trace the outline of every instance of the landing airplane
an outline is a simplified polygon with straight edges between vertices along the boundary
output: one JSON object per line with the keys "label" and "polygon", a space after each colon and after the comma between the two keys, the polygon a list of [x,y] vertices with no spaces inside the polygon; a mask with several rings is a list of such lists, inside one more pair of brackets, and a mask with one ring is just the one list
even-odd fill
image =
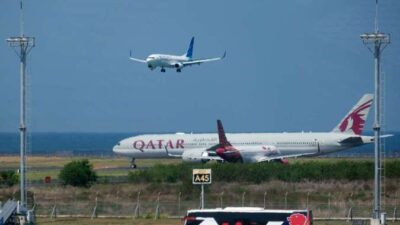
{"label": "landing airplane", "polygon": [[140,135],[124,139],[114,146],[113,151],[114,153],[130,157],[132,158],[132,167],[136,167],[134,162],[136,158],[164,158],[179,157],[184,161],[199,162],[203,162],[211,160],[216,160],[230,162],[242,162],[247,163],[276,161],[284,163],[289,158],[295,157],[316,156],[339,151],[374,142],[374,137],[361,135],[369,111],[372,105],[373,98],[373,94],[365,94],[340,122],[331,132],[326,132],[268,133],[225,133],[220,122],[218,126],[219,130],[218,134],[213,133],[195,134],[186,134],[182,133],[170,134],[162,134]]}
{"label": "landing airplane", "polygon": [[149,69],[153,70],[160,66],[162,72],[166,72],[165,68],[175,68],[177,72],[181,72],[182,68],[187,67],[185,66],[199,65],[203,63],[220,60],[226,57],[226,50],[221,57],[210,58],[200,59],[192,59],[193,53],[194,38],[193,36],[190,42],[189,47],[186,53],[182,55],[175,55],[157,54],[153,54],[149,55],[146,59],[141,59],[135,58],[130,55],[130,59],[134,61],[142,63],[146,63]]}

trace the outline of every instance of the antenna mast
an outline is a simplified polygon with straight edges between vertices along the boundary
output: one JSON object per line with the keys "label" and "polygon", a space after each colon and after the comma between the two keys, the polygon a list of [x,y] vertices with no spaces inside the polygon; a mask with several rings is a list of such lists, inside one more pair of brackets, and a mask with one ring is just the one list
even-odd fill
{"label": "antenna mast", "polygon": [[6,39],[9,45],[13,48],[20,60],[20,123],[19,127],[20,135],[20,172],[19,170],[20,178],[20,209],[23,210],[27,208],[27,201],[26,178],[26,163],[27,141],[26,113],[27,84],[26,71],[26,60],[27,56],[31,50],[35,45],[35,37],[25,37],[23,27],[24,27],[23,14],[23,4],[22,0],[20,0],[20,36],[16,37],[10,37]]}
{"label": "antenna mast", "polygon": [[379,32],[378,23],[378,0],[375,0],[375,33],[365,33],[359,36],[367,47],[373,54],[374,58],[375,70],[375,94],[374,92],[375,97],[374,106],[375,110],[373,130],[374,130],[374,153],[375,157],[374,162],[375,166],[374,173],[374,201],[373,218],[381,224],[385,224],[385,221],[380,221],[381,213],[381,174],[382,170],[381,155],[381,141],[380,137],[381,127],[381,117],[380,113],[381,107],[381,81],[380,66],[381,54],[384,49],[390,42],[390,34],[381,33]]}

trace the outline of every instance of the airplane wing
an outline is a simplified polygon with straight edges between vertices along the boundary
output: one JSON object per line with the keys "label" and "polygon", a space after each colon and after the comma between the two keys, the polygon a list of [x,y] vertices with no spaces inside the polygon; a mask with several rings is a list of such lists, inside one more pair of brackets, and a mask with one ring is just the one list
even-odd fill
{"label": "airplane wing", "polygon": [[146,60],[134,58],[133,57],[129,57],[130,60],[131,58],[131,60],[143,63],[147,63]]}
{"label": "airplane wing", "polygon": [[142,59],[140,59],[132,57],[132,51],[130,51],[130,55],[129,59],[131,59],[131,60],[143,63],[147,63],[146,60]]}
{"label": "airplane wing", "polygon": [[273,156],[267,157],[269,156],[259,157],[255,158],[255,161],[258,162],[269,162],[275,160],[280,160],[290,158],[296,158],[301,157],[312,156],[318,154],[317,152],[313,153],[303,153],[287,155],[281,155]]}
{"label": "airplane wing", "polygon": [[226,50],[223,55],[224,56],[212,58],[199,59],[191,60],[186,62],[182,62],[183,66],[186,66],[197,65],[195,64],[200,65],[202,63],[216,61],[223,59],[226,57]]}

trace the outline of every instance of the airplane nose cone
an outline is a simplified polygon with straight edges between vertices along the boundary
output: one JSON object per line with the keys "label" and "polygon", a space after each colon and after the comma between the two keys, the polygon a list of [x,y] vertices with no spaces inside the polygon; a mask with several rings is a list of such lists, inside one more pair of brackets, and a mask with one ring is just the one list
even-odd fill
{"label": "airplane nose cone", "polygon": [[121,153],[121,150],[119,145],[115,145],[113,148],[113,152],[119,154],[117,153]]}

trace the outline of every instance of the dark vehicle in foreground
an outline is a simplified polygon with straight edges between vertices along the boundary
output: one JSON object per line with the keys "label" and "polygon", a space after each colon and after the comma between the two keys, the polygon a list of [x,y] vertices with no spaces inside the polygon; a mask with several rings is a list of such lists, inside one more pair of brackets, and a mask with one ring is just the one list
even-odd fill
{"label": "dark vehicle in foreground", "polygon": [[226,207],[228,208],[203,209],[189,210],[184,220],[184,225],[313,225],[313,220],[312,211],[307,209],[305,210],[274,210],[252,207]]}

